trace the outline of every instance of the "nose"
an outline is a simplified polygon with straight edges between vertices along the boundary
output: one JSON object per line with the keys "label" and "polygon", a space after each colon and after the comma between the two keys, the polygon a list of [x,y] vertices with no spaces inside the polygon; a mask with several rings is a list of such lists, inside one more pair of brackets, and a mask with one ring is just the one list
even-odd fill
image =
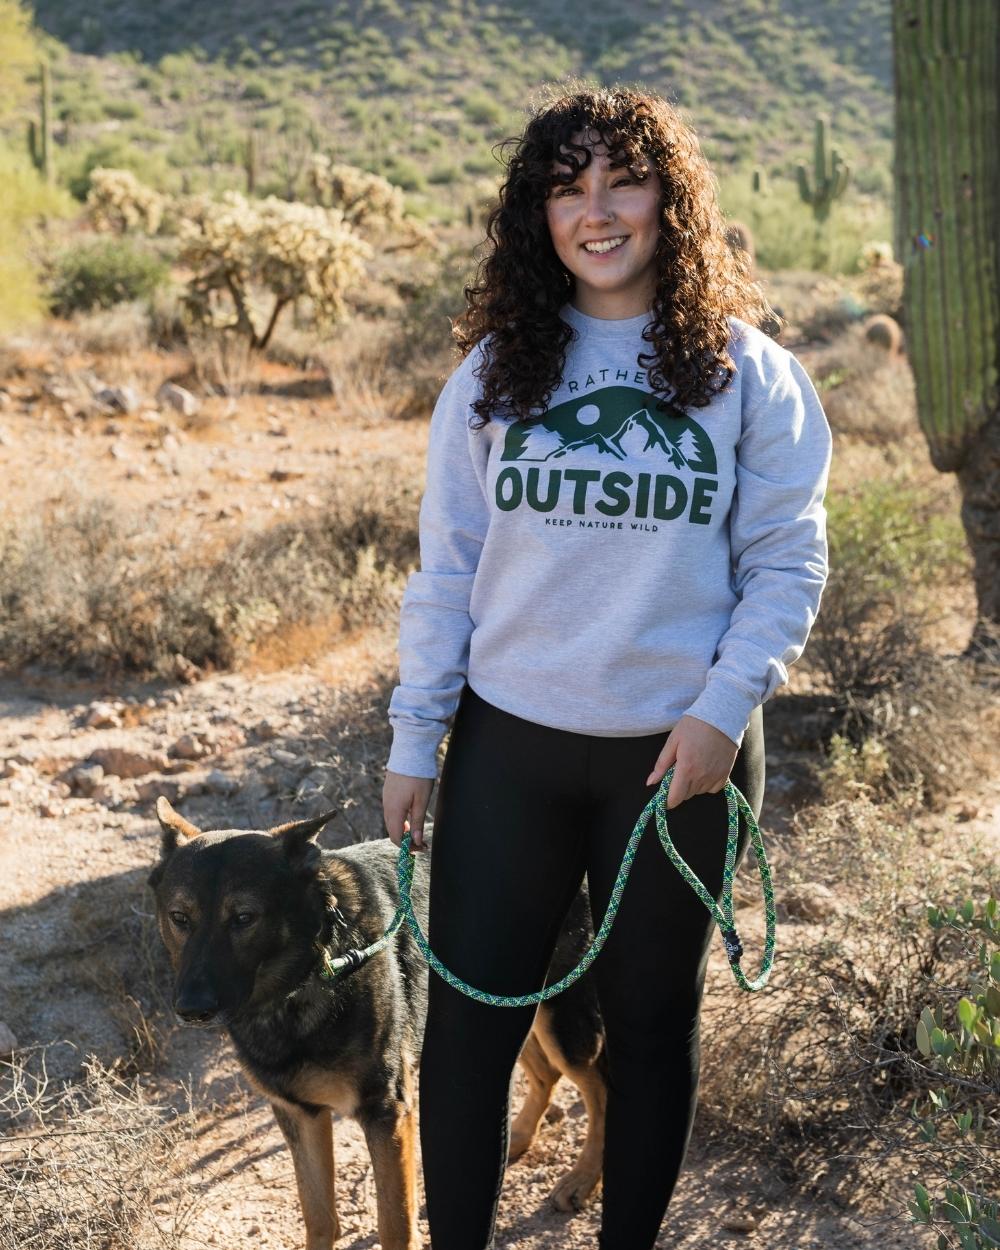
{"label": "nose", "polygon": [[606,222],[614,216],[610,206],[609,193],[604,187],[599,186],[587,195],[586,204],[585,219],[588,224]]}
{"label": "nose", "polygon": [[219,1011],[219,1003],[216,995],[210,988],[204,985],[180,986],[175,997],[174,1007],[177,1014],[184,1022],[201,1024],[208,1023],[214,1019]]}

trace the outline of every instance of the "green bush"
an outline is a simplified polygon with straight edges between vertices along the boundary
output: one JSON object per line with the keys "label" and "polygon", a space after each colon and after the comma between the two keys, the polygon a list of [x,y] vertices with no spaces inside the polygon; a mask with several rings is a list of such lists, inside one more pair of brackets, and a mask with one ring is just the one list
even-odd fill
{"label": "green bush", "polygon": [[39,280],[37,259],[42,240],[36,236],[35,224],[46,219],[69,216],[74,204],[62,188],[44,183],[23,152],[15,152],[0,141],[0,183],[3,187],[3,195],[0,199],[0,332],[42,319],[45,301]]}
{"label": "green bush", "polygon": [[108,308],[120,302],[150,297],[167,278],[168,265],[149,249],[123,239],[103,238],[68,247],[56,259],[50,281],[50,308],[55,315],[66,316],[76,311],[89,311],[95,308]]}
{"label": "green bush", "polygon": [[764,269],[785,269],[802,268],[833,273],[856,273],[862,246],[872,238],[891,238],[891,204],[888,199],[874,200],[860,195],[856,187],[849,188],[846,197],[834,206],[823,232],[823,246],[828,254],[825,259],[817,245],[816,228],[812,212],[801,200],[793,176],[769,171],[769,193],[762,195],[752,192],[750,167],[746,166],[731,173],[718,174],[720,203],[727,218],[736,218],[750,225],[755,239],[757,263]]}

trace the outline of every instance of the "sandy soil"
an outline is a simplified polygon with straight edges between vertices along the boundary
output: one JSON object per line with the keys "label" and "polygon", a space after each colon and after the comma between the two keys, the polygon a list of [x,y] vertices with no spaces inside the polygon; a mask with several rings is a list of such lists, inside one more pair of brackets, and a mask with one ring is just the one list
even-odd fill
{"label": "sandy soil", "polygon": [[[0,1016],[24,1046],[69,1041],[51,1052],[52,1071],[69,1078],[89,1051],[111,1060],[133,1044],[136,1013],[163,1020],[154,987],[167,971],[151,931],[145,878],[157,855],[158,835],[152,804],[156,792],[174,794],[187,817],[203,827],[260,827],[329,805],[342,809],[324,839],[330,847],[382,835],[380,791],[390,738],[384,712],[395,677],[394,621],[380,629],[337,639],[317,658],[275,668],[265,655],[250,669],[171,689],[161,684],[80,682],[38,673],[0,683]],[[348,472],[372,455],[423,458],[426,422],[342,421],[334,401],[249,398],[228,418],[220,411],[192,426],[148,403],[147,415],[86,418],[64,410],[32,382],[17,382],[0,416],[0,470],[9,486],[3,506],[10,513],[56,501],[79,486],[148,508],[156,528],[193,525],[217,536],[312,502],[331,472]],[[148,1083],[152,1096],[175,1099],[181,1082],[191,1080],[203,1129],[189,1172],[206,1201],[182,1245],[293,1247],[303,1243],[290,1161],[266,1103],[246,1090],[225,1040],[208,1032],[167,1029]],[[890,1250],[927,1244],[899,1212],[847,1210],[821,1191],[808,1205],[788,1198],[765,1161],[708,1151],[698,1126],[658,1247],[765,1246],[780,1250]],[[532,1151],[510,1169],[502,1198],[497,1247],[580,1249],[596,1245],[600,1200],[572,1217],[551,1210],[546,1197],[583,1142],[585,1115],[573,1089],[563,1082],[556,1091],[556,1111]],[[342,1119],[336,1125],[338,1192],[347,1248],[368,1250],[376,1245],[372,1172],[359,1128]],[[801,759],[777,738],[769,739],[763,837],[780,832],[800,795]],[[110,747],[148,756],[152,766],[136,779],[105,778],[88,797],[71,780],[72,769]],[[707,1039],[737,993],[719,940],[713,951],[701,1029]],[[741,877],[737,920],[755,970],[764,930],[759,894],[748,865]],[[953,799],[986,835],[1000,831],[1000,785],[985,779],[980,792]],[[164,359],[137,359],[132,376],[150,394],[154,370],[164,377]],[[783,918],[778,925],[777,950],[793,945],[804,923]],[[959,604],[944,645],[964,645]],[[109,724],[87,727],[97,702],[110,704]],[[192,759],[168,754],[186,736],[194,745]],[[808,689],[807,676],[794,672],[790,691]],[[782,858],[777,845],[772,861],[778,894]]]}

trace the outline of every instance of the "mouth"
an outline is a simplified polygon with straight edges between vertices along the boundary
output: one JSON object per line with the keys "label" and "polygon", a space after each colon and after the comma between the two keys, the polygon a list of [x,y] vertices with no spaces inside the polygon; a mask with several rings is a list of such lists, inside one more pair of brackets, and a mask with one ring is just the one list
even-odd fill
{"label": "mouth", "polygon": [[186,1018],[175,1012],[175,1018],[178,1025],[183,1028],[197,1030],[217,1030],[225,1025],[220,1012],[210,1017],[201,1019],[195,1018]]}
{"label": "mouth", "polygon": [[592,244],[581,244],[582,249],[590,255],[595,256],[609,255],[618,251],[624,246],[629,236],[617,236]]}

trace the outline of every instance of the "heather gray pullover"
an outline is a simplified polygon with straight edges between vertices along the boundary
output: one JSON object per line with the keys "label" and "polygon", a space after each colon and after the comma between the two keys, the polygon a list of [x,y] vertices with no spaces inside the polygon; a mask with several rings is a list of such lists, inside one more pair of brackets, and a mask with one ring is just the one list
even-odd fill
{"label": "heather gray pullover", "polygon": [[788,680],[787,668],[801,655],[816,616],[828,573],[825,497],[832,449],[830,428],[810,378],[793,355],[755,327],[734,317],[729,348],[738,374],[705,408],[658,410],[637,356],[650,350],[640,336],[649,314],[621,320],[595,319],[566,304],[559,314],[574,328],[559,386],[542,418],[520,423],[498,414],[479,432],[468,427],[484,343],[477,345],[447,379],[431,416],[424,492],[419,513],[420,569],[411,573],[401,600],[398,684],[388,704],[393,737],[387,768],[409,776],[436,777],[436,754],[466,682],[485,700],[519,717],[556,728],[598,736],[636,736],[669,731],[684,714],[713,725],[740,746],[750,713]]}

